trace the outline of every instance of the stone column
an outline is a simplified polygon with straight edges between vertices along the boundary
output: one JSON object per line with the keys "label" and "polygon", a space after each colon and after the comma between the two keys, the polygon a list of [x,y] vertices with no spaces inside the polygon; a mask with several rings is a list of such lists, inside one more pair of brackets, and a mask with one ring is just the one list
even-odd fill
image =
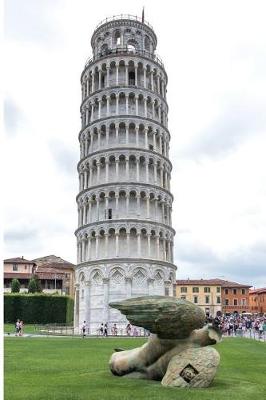
{"label": "stone column", "polygon": [[92,75],[92,94],[95,90],[95,73],[93,70]]}
{"label": "stone column", "polygon": [[106,117],[109,117],[110,115],[110,96],[106,96]]}
{"label": "stone column", "polygon": [[118,213],[119,199],[119,194],[115,194],[115,208],[116,220],[119,216]]}
{"label": "stone column", "polygon": [[154,91],[154,81],[153,78],[154,80],[153,75],[153,71],[151,71],[151,90]]}
{"label": "stone column", "polygon": [[91,108],[91,123],[94,119],[94,104],[92,101]]}
{"label": "stone column", "polygon": [[101,119],[101,108],[102,100],[99,100],[98,102],[99,106],[98,111],[98,119]]}
{"label": "stone column", "polygon": [[109,138],[110,130],[110,126],[106,127],[106,145],[108,149],[109,146]]}
{"label": "stone column", "polygon": [[157,165],[155,161],[154,164],[154,184],[157,184]]}
{"label": "stone column", "polygon": [[119,65],[116,65],[116,86],[120,85],[119,84]]}
{"label": "stone column", "polygon": [[119,115],[119,94],[116,94],[116,115]]}
{"label": "stone column", "polygon": [[125,85],[128,86],[128,64],[126,64],[125,67],[125,76],[126,74],[125,79],[126,77],[125,81]]}
{"label": "stone column", "polygon": [[148,98],[144,97],[144,115],[146,119],[147,117],[147,99]]}
{"label": "stone column", "polygon": [[97,196],[96,201],[96,221],[99,221],[99,199]]}
{"label": "stone column", "polygon": [[83,207],[83,225],[86,225],[86,202]]}
{"label": "stone column", "polygon": [[88,236],[88,251],[87,255],[88,261],[91,257],[91,238],[92,237]]}
{"label": "stone column", "polygon": [[85,260],[85,238],[82,238],[82,244],[81,248],[82,246],[81,255],[81,262],[84,262]]}
{"label": "stone column", "polygon": [[139,115],[138,108],[138,96],[135,96],[135,103],[136,115],[138,116]]}
{"label": "stone column", "polygon": [[126,134],[126,145],[130,144],[129,143],[129,125],[127,124],[125,124]]}
{"label": "stone column", "polygon": [[139,147],[139,126],[137,126],[135,127],[136,131],[136,146]]}
{"label": "stone column", "polygon": [[119,233],[116,232],[115,235],[116,240],[115,241],[115,256],[118,257],[119,255]]}
{"label": "stone column", "polygon": [[89,224],[92,220],[91,212],[92,202],[90,199],[88,203],[89,203],[88,221]]}
{"label": "stone column", "polygon": [[127,231],[126,233],[127,239],[127,255],[129,258],[130,254],[130,232]]}
{"label": "stone column", "polygon": [[156,245],[157,255],[157,259],[160,259],[160,239],[159,235],[156,235]]}
{"label": "stone column", "polygon": [[130,157],[126,156],[126,180],[129,181],[129,158]]}
{"label": "stone column", "polygon": [[147,215],[147,219],[151,218],[150,217],[150,197],[148,194],[146,197],[146,201]]}
{"label": "stone column", "polygon": [[138,68],[139,67],[135,66],[135,86],[138,86]]}
{"label": "stone column", "polygon": [[147,82],[146,75],[147,70],[145,65],[143,69],[144,69],[144,87],[146,90],[147,86]]}
{"label": "stone column", "polygon": [[98,259],[99,249],[99,234],[96,234],[95,237],[96,237],[95,252],[95,258]]}
{"label": "stone column", "polygon": [[119,179],[119,159],[117,159],[115,160],[116,166],[116,181],[120,180]]}
{"label": "stone column", "polygon": [[103,315],[104,321],[108,322],[109,320],[109,305],[108,307],[109,301],[109,278],[103,278],[103,282],[104,290],[103,289],[104,295],[103,303],[104,305],[104,310]]}
{"label": "stone column", "polygon": [[149,183],[149,160],[145,160],[146,172],[146,183]]}
{"label": "stone column", "polygon": [[141,233],[139,232],[137,232],[137,251],[138,257],[141,257]]}
{"label": "stone column", "polygon": [[109,87],[110,71],[110,66],[106,66],[107,73],[106,80],[106,87]]}
{"label": "stone column", "polygon": [[106,167],[105,182],[108,183],[109,181],[109,162],[107,159],[106,163]]}
{"label": "stone column", "polygon": [[128,219],[129,213],[129,195],[127,192],[126,197],[126,216]]}
{"label": "stone column", "polygon": [[152,100],[152,118],[155,119],[155,102],[156,101]]}
{"label": "stone column", "polygon": [[148,128],[146,127],[144,128],[145,140],[145,148],[148,149]]}
{"label": "stone column", "polygon": [[137,202],[137,215],[139,218],[140,214],[140,194],[138,193],[136,194]]}
{"label": "stone column", "polygon": [[101,87],[101,83],[102,71],[100,70],[99,69],[98,76],[99,74],[98,79],[98,88],[100,91]]}
{"label": "stone column", "polygon": [[105,258],[108,258],[109,251],[108,253],[109,245],[109,234],[107,233],[105,233]]}
{"label": "stone column", "polygon": [[125,95],[126,101],[126,114],[128,115],[129,114],[128,101],[129,95],[127,94]]}
{"label": "stone column", "polygon": [[98,161],[96,162],[97,168],[97,184],[101,183],[100,182],[100,161]]}
{"label": "stone column", "polygon": [[136,157],[136,181],[139,182],[139,177],[140,179],[139,172],[139,167],[140,161],[139,157]]}
{"label": "stone column", "polygon": [[150,259],[151,255],[151,249],[150,242],[151,234],[149,233],[147,234],[148,248],[148,256]]}
{"label": "stone column", "polygon": [[[90,328],[90,296],[91,282],[89,281],[85,281],[85,317],[86,323],[88,327],[89,330]],[[91,333],[90,330],[89,333]]]}

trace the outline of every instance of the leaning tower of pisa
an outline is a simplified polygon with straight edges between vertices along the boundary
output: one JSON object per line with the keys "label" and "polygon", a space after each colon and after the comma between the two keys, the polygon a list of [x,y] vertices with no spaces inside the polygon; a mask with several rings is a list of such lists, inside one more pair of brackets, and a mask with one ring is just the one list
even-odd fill
{"label": "leaning tower of pisa", "polygon": [[82,100],[80,109],[81,115],[81,129],[79,134],[80,152],[80,160],[78,164],[79,184],[79,192],[77,196],[78,216],[78,227],[75,233],[77,240],[77,257],[75,299],[75,325],[77,329],[85,320],[93,334],[101,323],[107,323],[111,327],[115,322],[121,330],[127,322],[119,311],[108,308],[109,301],[154,294],[163,295],[172,295],[176,268],[173,262],[173,242],[175,233],[172,227],[171,216],[173,197],[170,190],[171,164],[169,157],[168,105],[166,99],[167,76],[163,63],[155,53],[158,38],[150,24],[134,16],[121,15],[102,21],[96,28],[91,39],[93,56],[86,63],[81,76]]}

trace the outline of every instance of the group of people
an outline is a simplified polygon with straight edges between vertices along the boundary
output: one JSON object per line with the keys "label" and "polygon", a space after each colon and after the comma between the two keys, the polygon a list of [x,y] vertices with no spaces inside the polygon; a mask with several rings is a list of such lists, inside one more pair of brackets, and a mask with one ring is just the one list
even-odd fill
{"label": "group of people", "polygon": [[23,331],[24,325],[22,320],[17,319],[17,320],[15,324],[15,336],[23,336],[24,331],[23,333]]}
{"label": "group of people", "polygon": [[216,318],[210,318],[208,322],[211,322],[220,329],[225,336],[230,336],[239,335],[244,336],[248,334],[262,338],[266,333],[266,316],[251,315],[243,314],[233,314],[227,315],[216,316]]}

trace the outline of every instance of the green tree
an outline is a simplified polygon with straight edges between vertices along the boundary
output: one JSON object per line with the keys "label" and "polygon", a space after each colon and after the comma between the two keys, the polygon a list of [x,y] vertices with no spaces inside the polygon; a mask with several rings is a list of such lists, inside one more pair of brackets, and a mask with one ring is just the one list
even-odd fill
{"label": "green tree", "polygon": [[37,280],[33,278],[31,279],[30,279],[28,287],[28,293],[36,293],[38,289],[36,281]]}
{"label": "green tree", "polygon": [[11,287],[11,292],[14,293],[19,293],[20,291],[20,285],[21,287],[19,280],[15,278],[13,280],[12,278]]}
{"label": "green tree", "polygon": [[43,291],[42,288],[40,280],[39,280],[37,275],[34,275],[34,277],[36,284],[37,289],[36,292],[41,293]]}

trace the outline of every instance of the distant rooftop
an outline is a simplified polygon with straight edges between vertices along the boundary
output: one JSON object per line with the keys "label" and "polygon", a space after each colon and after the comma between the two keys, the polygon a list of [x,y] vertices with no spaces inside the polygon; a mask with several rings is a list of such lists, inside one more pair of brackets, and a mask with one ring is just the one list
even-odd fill
{"label": "distant rooftop", "polygon": [[214,285],[218,286],[235,288],[236,287],[246,287],[248,288],[252,286],[250,285],[241,284],[239,283],[216,278],[214,279],[206,279],[208,280],[202,279],[194,280],[190,279],[184,280],[176,280],[176,283],[179,285],[205,285],[203,284],[210,285]]}
{"label": "distant rooftop", "polygon": [[53,266],[62,268],[63,267],[70,267],[75,265],[61,258],[54,255],[49,255],[42,257],[31,260],[38,266],[47,266],[53,264]]}
{"label": "distant rooftop", "polygon": [[23,264],[27,263],[31,264],[35,264],[34,260],[29,260],[25,259],[22,255],[22,257],[18,257],[6,259],[5,258],[4,263],[14,263],[19,264],[19,263]]}

